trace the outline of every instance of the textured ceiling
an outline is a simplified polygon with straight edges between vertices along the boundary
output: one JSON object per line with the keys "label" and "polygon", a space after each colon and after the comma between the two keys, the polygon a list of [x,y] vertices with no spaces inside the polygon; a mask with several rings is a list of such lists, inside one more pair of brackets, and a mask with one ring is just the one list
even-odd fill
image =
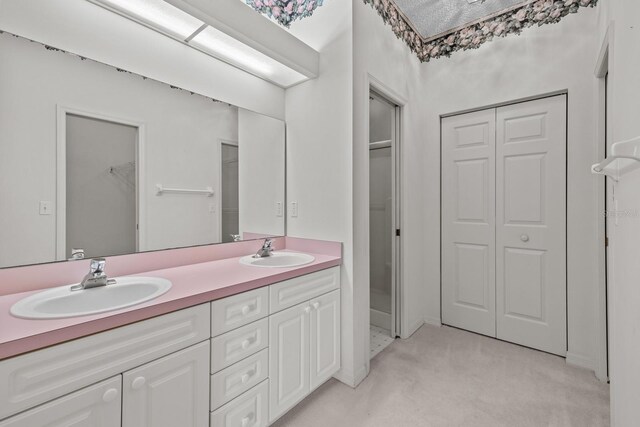
{"label": "textured ceiling", "polygon": [[393,0],[400,10],[425,40],[438,35],[448,32],[470,23],[502,12],[512,8],[530,2],[522,0],[481,0],[471,4],[466,0]]}

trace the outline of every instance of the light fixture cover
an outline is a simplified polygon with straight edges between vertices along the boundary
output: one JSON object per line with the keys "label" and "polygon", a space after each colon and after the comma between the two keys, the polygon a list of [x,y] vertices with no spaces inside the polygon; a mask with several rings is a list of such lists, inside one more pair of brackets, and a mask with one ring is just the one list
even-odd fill
{"label": "light fixture cover", "polygon": [[323,4],[323,0],[245,0],[247,4],[257,11],[268,16],[287,28],[289,28],[292,22],[296,20],[311,16],[315,10]]}
{"label": "light fixture cover", "polygon": [[237,67],[271,81],[283,87],[287,87],[308,79],[307,77],[290,68],[245,44],[210,26],[208,26],[189,41],[190,45],[215,57],[231,64]]}
{"label": "light fixture cover", "polygon": [[95,1],[137,20],[178,39],[185,40],[201,27],[204,23],[198,19],[162,0],[93,0]]}

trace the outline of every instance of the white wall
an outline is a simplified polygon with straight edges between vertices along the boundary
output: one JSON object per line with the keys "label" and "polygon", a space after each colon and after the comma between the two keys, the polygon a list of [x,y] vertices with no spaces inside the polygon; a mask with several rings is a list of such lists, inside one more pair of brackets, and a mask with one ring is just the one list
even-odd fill
{"label": "white wall", "polygon": [[385,87],[387,96],[393,96],[395,101],[402,104],[402,129],[401,156],[402,216],[401,221],[402,283],[401,300],[402,308],[401,331],[405,339],[424,323],[424,266],[425,260],[423,230],[426,223],[423,208],[424,142],[426,105],[424,85],[427,77],[420,62],[404,43],[396,38],[391,29],[371,7],[360,0],[353,0],[354,14],[354,92],[353,172],[354,186],[353,211],[354,233],[354,247],[359,248],[354,255],[354,282],[356,286],[356,312],[358,316],[358,350],[359,362],[369,369],[368,351],[369,345],[368,321],[369,287],[369,127],[369,86],[370,80]]}
{"label": "white wall", "polygon": [[[343,0],[327,1],[309,20],[309,26],[302,29],[315,27],[320,38],[311,45],[320,51],[320,77],[286,90],[287,156],[287,201],[298,201],[299,213],[298,218],[287,217],[287,232],[289,236],[331,240],[343,242],[343,264],[341,269],[342,291],[341,297],[342,311],[342,369],[338,376],[344,382],[353,386],[356,382],[356,363],[354,359],[354,313],[353,262],[352,219],[352,52],[351,3]],[[358,366],[362,367],[362,355],[358,356]]]}
{"label": "white wall", "polygon": [[[250,233],[264,235],[280,236],[285,234],[285,205],[285,189],[283,184],[285,180],[285,125],[282,121],[241,109],[238,116],[239,176],[239,234]],[[276,203],[281,203],[281,208],[277,208]]]}
{"label": "white wall", "polygon": [[142,75],[199,93],[244,108],[281,119],[284,117],[284,90],[272,84],[118,15],[85,0],[0,0],[0,29]]}
{"label": "white wall", "polygon": [[577,14],[566,17],[561,23],[526,29],[522,35],[496,39],[477,50],[456,53],[449,59],[439,59],[425,65],[426,85],[422,94],[427,109],[422,119],[425,124],[424,142],[426,149],[424,156],[424,206],[426,214],[423,220],[426,227],[424,238],[427,293],[425,301],[428,319],[440,319],[440,223],[439,219],[440,177],[440,115],[544,94],[561,90],[568,90],[568,355],[568,362],[595,369],[598,352],[596,336],[599,280],[597,263],[598,253],[596,229],[598,224],[597,181],[590,173],[590,165],[598,161],[600,154],[596,138],[597,110],[597,81],[592,73],[599,48],[597,38],[597,10],[584,8]]}
{"label": "white wall", "polygon": [[214,242],[218,240],[217,218],[209,211],[210,197],[167,194],[159,197],[155,195],[155,184],[191,188],[216,187],[219,166],[217,144],[219,138],[237,140],[238,125],[236,108],[156,82],[118,71],[102,64],[47,50],[41,44],[4,34],[0,38],[0,168],[1,175],[0,188],[0,263],[4,266],[36,262],[47,262],[55,259],[56,215],[41,216],[38,212],[39,200],[56,201],[56,107],[60,105],[112,118],[143,124],[145,129],[145,150],[142,154],[145,177],[142,198],[147,213],[141,220],[141,231],[147,238],[141,242],[141,249],[154,249]]}
{"label": "white wall", "polygon": [[[609,284],[609,341],[612,426],[623,427],[637,425],[640,418],[640,363],[640,264],[637,260],[640,256],[640,216],[633,215],[618,218],[618,224],[609,231],[612,274],[612,280]],[[638,49],[640,42],[640,3],[636,0],[609,0],[602,3],[600,40],[604,40],[604,33],[610,24],[613,29],[613,38],[609,38],[609,87],[611,91],[610,116],[611,140],[616,142],[640,136],[640,79],[637,74],[640,69],[640,57]],[[640,212],[640,171],[635,171],[623,177],[619,183],[615,184],[614,193],[618,203],[617,210],[621,211]]]}

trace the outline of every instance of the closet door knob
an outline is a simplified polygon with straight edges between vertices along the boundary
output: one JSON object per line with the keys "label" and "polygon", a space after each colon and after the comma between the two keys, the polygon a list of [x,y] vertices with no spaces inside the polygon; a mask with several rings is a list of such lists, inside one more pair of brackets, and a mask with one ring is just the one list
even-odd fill
{"label": "closet door knob", "polygon": [[117,389],[113,388],[106,390],[104,394],[103,395],[103,400],[106,404],[107,403],[114,401],[117,397],[119,393]]}
{"label": "closet door knob", "polygon": [[311,309],[311,307],[310,306],[306,306],[304,309],[305,314],[306,313],[310,313]]}
{"label": "closet door knob", "polygon": [[529,240],[529,236],[526,234],[522,234],[520,237],[521,241],[524,242],[528,242]]}
{"label": "closet door knob", "polygon": [[135,390],[141,389],[145,384],[146,383],[146,379],[143,377],[141,376],[136,378],[132,381],[131,388]]}
{"label": "closet door knob", "polygon": [[319,302],[316,302],[312,303],[312,306],[314,310],[318,310],[320,306],[320,303]]}

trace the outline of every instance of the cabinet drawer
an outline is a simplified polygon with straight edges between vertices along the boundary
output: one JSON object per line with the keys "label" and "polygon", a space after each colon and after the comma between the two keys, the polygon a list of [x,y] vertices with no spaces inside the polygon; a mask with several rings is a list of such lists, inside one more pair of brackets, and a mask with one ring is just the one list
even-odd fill
{"label": "cabinet drawer", "polygon": [[263,349],[262,351],[239,362],[213,375],[211,379],[211,410],[215,410],[268,378],[268,349]]}
{"label": "cabinet drawer", "polygon": [[252,355],[268,346],[268,317],[261,320],[216,337],[211,340],[211,373],[215,373],[247,357]]}
{"label": "cabinet drawer", "polygon": [[0,423],[0,427],[37,427],[60,426],[77,426],[81,425],[101,427],[120,427],[121,407],[121,375],[78,391],[10,418]]}
{"label": "cabinet drawer", "polygon": [[210,306],[209,303],[150,319],[5,360],[0,362],[0,419],[72,392],[163,356],[208,339],[210,335]]}
{"label": "cabinet drawer", "polygon": [[269,314],[268,301],[268,287],[262,288],[218,300],[211,303],[212,314],[211,319],[211,327],[212,337],[214,337],[265,317]]}
{"label": "cabinet drawer", "polygon": [[260,384],[217,410],[211,413],[211,427],[264,427],[268,426],[268,379]]}
{"label": "cabinet drawer", "polygon": [[270,314],[275,313],[336,289],[340,288],[340,266],[328,269],[302,276],[269,286],[270,297]]}

